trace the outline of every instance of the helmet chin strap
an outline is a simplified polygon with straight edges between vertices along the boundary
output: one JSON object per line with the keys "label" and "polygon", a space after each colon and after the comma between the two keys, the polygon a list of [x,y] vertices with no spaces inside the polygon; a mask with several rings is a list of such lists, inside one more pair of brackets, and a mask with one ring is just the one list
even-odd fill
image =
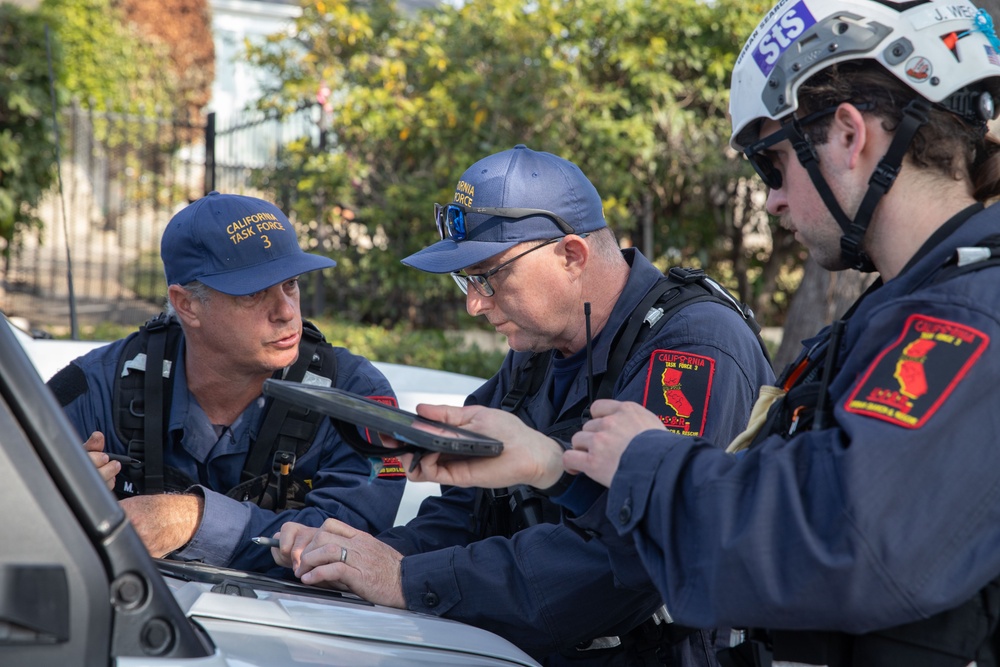
{"label": "helmet chin strap", "polygon": [[820,171],[818,157],[812,144],[805,136],[795,119],[788,121],[788,136],[800,162],[808,173],[818,193],[844,233],[841,239],[841,256],[847,267],[866,272],[875,271],[874,265],[862,248],[863,240],[873,214],[880,200],[889,190],[898,174],[904,156],[914,135],[929,119],[930,103],[920,99],[913,99],[903,109],[903,117],[888,150],[876,167],[869,181],[869,186],[853,220],[846,215]]}

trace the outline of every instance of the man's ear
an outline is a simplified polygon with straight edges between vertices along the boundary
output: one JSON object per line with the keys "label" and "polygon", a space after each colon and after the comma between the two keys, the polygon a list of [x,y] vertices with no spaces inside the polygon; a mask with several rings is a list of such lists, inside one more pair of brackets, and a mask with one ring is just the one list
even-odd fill
{"label": "man's ear", "polygon": [[[841,103],[835,112],[828,133],[828,144],[840,151],[845,161],[844,166],[853,169],[858,168],[865,149],[871,150],[870,142],[871,136],[869,131],[868,120],[857,107],[849,103]],[[877,117],[872,116],[871,121],[880,122]]]}
{"label": "man's ear", "polygon": [[560,244],[561,248],[561,255],[565,268],[578,276],[583,270],[589,260],[590,248],[586,241],[576,234],[572,234],[565,237]]}
{"label": "man's ear", "polygon": [[176,314],[181,323],[189,327],[195,327],[200,326],[200,315],[202,302],[194,296],[194,294],[177,284],[173,284],[168,287],[168,298],[175,311]]}

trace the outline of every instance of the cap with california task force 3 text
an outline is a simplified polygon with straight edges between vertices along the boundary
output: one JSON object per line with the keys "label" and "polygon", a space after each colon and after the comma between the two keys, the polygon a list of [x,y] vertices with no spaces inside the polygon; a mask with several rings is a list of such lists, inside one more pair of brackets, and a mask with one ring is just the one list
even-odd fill
{"label": "cap with california task force 3 text", "polygon": [[305,273],[335,266],[337,262],[326,257],[304,252],[300,247],[295,229],[283,212],[273,204],[261,199],[247,196],[212,192],[178,212],[167,225],[161,240],[161,252],[167,283],[185,285],[193,281],[198,281],[217,291],[234,296],[252,294]]}
{"label": "cap with california task force 3 text", "polygon": [[[472,208],[531,208],[550,212],[562,218],[578,234],[589,233],[606,227],[601,198],[594,186],[576,165],[551,153],[535,151],[520,144],[513,148],[482,159],[466,170],[457,184],[453,202]],[[446,238],[403,259],[404,264],[431,273],[447,273],[478,264],[522,242],[554,238],[565,234],[550,216],[536,215],[514,218],[470,212],[465,214],[467,235],[461,240]]]}

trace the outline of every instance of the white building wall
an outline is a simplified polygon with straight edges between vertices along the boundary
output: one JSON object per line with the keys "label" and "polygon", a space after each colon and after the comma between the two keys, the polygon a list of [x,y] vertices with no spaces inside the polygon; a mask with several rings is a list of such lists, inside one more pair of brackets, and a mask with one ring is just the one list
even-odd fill
{"label": "white building wall", "polygon": [[216,76],[208,109],[221,117],[228,117],[235,114],[260,97],[263,73],[251,67],[246,61],[244,40],[261,41],[264,36],[286,30],[301,13],[301,7],[293,3],[258,0],[210,0],[216,60]]}

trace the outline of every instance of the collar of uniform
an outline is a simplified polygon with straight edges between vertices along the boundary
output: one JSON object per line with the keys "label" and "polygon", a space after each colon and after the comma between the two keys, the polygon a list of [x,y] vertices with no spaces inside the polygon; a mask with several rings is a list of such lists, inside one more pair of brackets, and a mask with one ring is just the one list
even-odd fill
{"label": "collar of uniform", "polygon": [[[168,428],[171,442],[178,443],[183,451],[201,463],[207,463],[211,457],[234,453],[247,453],[250,441],[256,438],[265,402],[263,395],[251,402],[229,427],[223,435],[229,439],[230,445],[221,449],[216,447],[221,437],[216,437],[215,432],[203,410],[197,405],[196,400],[187,387],[185,364],[185,342],[182,338],[174,368],[176,369],[172,394]],[[185,427],[189,419],[204,420],[204,428],[198,433],[190,432]],[[165,459],[170,455],[170,451],[165,451]]]}

